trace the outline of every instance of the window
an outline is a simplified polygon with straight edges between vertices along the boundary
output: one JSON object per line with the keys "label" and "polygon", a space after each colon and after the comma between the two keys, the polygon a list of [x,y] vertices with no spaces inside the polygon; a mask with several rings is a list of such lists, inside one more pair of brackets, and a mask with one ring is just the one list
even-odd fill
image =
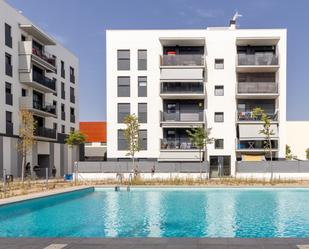
{"label": "window", "polygon": [[70,121],[71,123],[75,123],[75,109],[71,107],[70,110]]}
{"label": "window", "polygon": [[5,45],[11,48],[12,48],[12,41],[11,30],[11,26],[6,23],[5,24]]}
{"label": "window", "polygon": [[118,70],[130,70],[130,50],[118,50],[117,53],[117,62]]}
{"label": "window", "polygon": [[122,123],[124,122],[124,118],[128,115],[130,115],[130,104],[128,103],[118,103],[118,123]]}
{"label": "window", "polygon": [[215,87],[215,96],[224,96],[224,86],[220,85],[216,86]]}
{"label": "window", "polygon": [[118,77],[117,82],[118,80],[118,91],[117,89],[118,93],[118,97],[130,97],[130,77]]}
{"label": "window", "polygon": [[215,69],[224,69],[224,59],[215,59]]}
{"label": "window", "polygon": [[138,79],[138,97],[147,97],[147,77],[143,76],[139,76]]}
{"label": "window", "polygon": [[73,67],[70,67],[70,81],[71,83],[75,83],[75,71]]}
{"label": "window", "polygon": [[23,35],[21,35],[21,41],[26,41],[26,37]]}
{"label": "window", "polygon": [[13,127],[12,116],[12,112],[6,111],[6,134],[9,135],[13,135]]}
{"label": "window", "polygon": [[222,112],[215,112],[215,122],[224,122],[224,113]]}
{"label": "window", "polygon": [[57,114],[57,101],[54,100],[53,103],[53,105],[55,109],[55,110]]}
{"label": "window", "polygon": [[6,111],[6,123],[12,123],[12,112]]}
{"label": "window", "polygon": [[224,149],[224,140],[222,139],[215,139],[214,146],[215,144],[215,149]]}
{"label": "window", "polygon": [[27,90],[23,88],[22,89],[22,97],[28,96],[27,95]]}
{"label": "window", "polygon": [[139,103],[138,106],[138,119],[139,123],[147,123],[147,103]]}
{"label": "window", "polygon": [[58,127],[57,123],[53,123],[53,128],[57,133],[57,129]]}
{"label": "window", "polygon": [[118,130],[118,136],[117,141],[118,139],[117,143],[118,141],[118,150],[127,150],[128,148],[127,141],[124,135],[124,130]]}
{"label": "window", "polygon": [[5,56],[5,72],[7,76],[11,76],[12,78],[12,71],[13,73],[12,66],[12,58],[10,54],[6,53]]}
{"label": "window", "polygon": [[147,130],[139,130],[140,147],[140,150],[147,150]]}
{"label": "window", "polygon": [[75,103],[75,97],[74,88],[72,87],[70,87],[70,101],[71,103]]}
{"label": "window", "polygon": [[5,103],[8,105],[13,105],[13,101],[12,88],[11,90],[12,86],[10,83],[6,82],[5,85],[5,94],[6,92],[5,99]]}
{"label": "window", "polygon": [[65,68],[64,61],[61,60],[61,77],[64,78],[65,78]]}
{"label": "window", "polygon": [[147,50],[138,50],[138,70],[147,70]]}
{"label": "window", "polygon": [[62,125],[61,128],[61,133],[65,134],[65,125]]}
{"label": "window", "polygon": [[71,133],[75,131],[75,128],[73,127],[71,127],[70,130]]}
{"label": "window", "polygon": [[56,92],[52,94],[55,96],[57,96],[57,79],[55,78],[53,78],[53,82],[55,82],[55,86],[54,89]]}
{"label": "window", "polygon": [[65,105],[63,104],[61,104],[61,119],[64,120],[65,120]]}
{"label": "window", "polygon": [[64,99],[65,99],[65,83],[63,82],[61,82],[61,98]]}

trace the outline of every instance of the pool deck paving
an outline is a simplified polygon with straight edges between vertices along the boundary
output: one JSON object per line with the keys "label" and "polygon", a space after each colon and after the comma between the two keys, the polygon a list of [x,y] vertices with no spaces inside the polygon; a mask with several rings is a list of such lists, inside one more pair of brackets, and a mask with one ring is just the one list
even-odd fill
{"label": "pool deck paving", "polygon": [[301,239],[287,238],[247,239],[235,238],[0,238],[0,249],[101,249],[99,248],[106,249],[309,249],[309,238],[299,238]]}

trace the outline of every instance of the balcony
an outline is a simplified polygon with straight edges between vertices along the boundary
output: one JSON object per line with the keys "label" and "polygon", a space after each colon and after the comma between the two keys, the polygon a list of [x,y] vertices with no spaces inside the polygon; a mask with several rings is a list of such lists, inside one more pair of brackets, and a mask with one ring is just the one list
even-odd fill
{"label": "balcony", "polygon": [[161,92],[160,94],[162,98],[171,99],[201,99],[205,98],[204,87],[204,86],[203,82],[162,82],[161,85]]}
{"label": "balcony", "polygon": [[160,149],[163,150],[197,150],[198,148],[192,144],[192,143],[188,138],[184,138],[174,139],[173,140],[164,138],[159,140],[161,145]]}
{"label": "balcony", "polygon": [[6,95],[5,102],[8,106],[9,105],[13,105],[13,95],[11,93],[7,93],[6,91],[6,94],[5,97]]}
{"label": "balcony", "polygon": [[34,63],[39,65],[45,69],[46,71],[55,73],[56,71],[56,57],[43,50],[33,47],[33,42],[31,41],[23,41],[19,43],[19,50],[20,64],[19,68],[21,72],[29,72],[31,67],[31,61]]}
{"label": "balcony", "polygon": [[[244,112],[238,111],[236,117],[237,115],[237,121],[240,122],[262,122],[261,117],[262,116],[255,116],[253,115],[253,111],[246,111]],[[268,113],[267,114],[268,117],[271,121],[276,122],[278,121],[279,112],[277,110],[276,112]]]}
{"label": "balcony", "polygon": [[276,72],[279,68],[279,59],[277,55],[270,53],[266,53],[246,54],[241,53],[237,55],[237,71],[240,72]]}
{"label": "balcony", "polygon": [[6,122],[6,135],[11,136],[13,136],[14,130],[14,126],[12,122]]}
{"label": "balcony", "polygon": [[56,106],[55,106],[51,104],[44,103],[37,101],[35,101],[31,98],[33,97],[26,96],[28,97],[20,97],[20,108],[28,110],[36,114],[47,117],[57,117],[56,110]]}
{"label": "balcony", "polygon": [[192,67],[203,67],[205,66],[205,62],[204,55],[202,54],[176,54],[170,55],[166,54],[161,56],[161,64],[159,64],[163,67],[175,67],[179,66]]}
{"label": "balcony", "polygon": [[44,127],[39,126],[35,128],[34,134],[36,137],[45,138],[52,140],[56,140],[57,138],[57,133],[55,129],[46,128]]}
{"label": "balcony", "polygon": [[[236,150],[239,152],[265,152],[267,151],[265,147],[265,145],[266,141],[262,140],[237,140],[236,143]],[[272,148],[273,151],[278,151],[278,140],[271,140]]]}
{"label": "balcony", "polygon": [[41,74],[35,71],[33,71],[33,81],[36,82],[41,85],[50,89],[55,92],[56,92],[56,79],[52,79],[48,78]]}
{"label": "balcony", "polygon": [[237,97],[240,98],[249,98],[249,97],[257,99],[258,98],[276,98],[278,95],[278,83],[276,82],[238,82],[237,89]]}
{"label": "balcony", "polygon": [[13,71],[13,66],[10,64],[6,63],[5,66],[5,74],[8,76],[12,77]]}

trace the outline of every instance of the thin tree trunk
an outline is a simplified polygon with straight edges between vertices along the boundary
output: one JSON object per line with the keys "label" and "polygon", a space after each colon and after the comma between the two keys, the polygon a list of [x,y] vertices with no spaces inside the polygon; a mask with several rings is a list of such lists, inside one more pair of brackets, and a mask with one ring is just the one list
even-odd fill
{"label": "thin tree trunk", "polygon": [[269,136],[269,145],[270,159],[271,163],[270,161],[270,174],[271,172],[270,180],[272,183],[273,177],[272,162],[272,148],[271,139]]}
{"label": "thin tree trunk", "polygon": [[200,167],[200,178],[202,181],[202,151],[200,147],[199,155]]}
{"label": "thin tree trunk", "polygon": [[23,156],[22,165],[21,175],[22,183],[24,183],[24,176],[25,172],[26,160],[26,154],[27,153],[23,152]]}

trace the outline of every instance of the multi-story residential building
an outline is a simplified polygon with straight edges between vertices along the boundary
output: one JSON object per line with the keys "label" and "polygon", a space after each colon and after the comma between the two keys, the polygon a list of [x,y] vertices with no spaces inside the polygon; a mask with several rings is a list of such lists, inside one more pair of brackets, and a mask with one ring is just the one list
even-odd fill
{"label": "multi-story residential building", "polygon": [[83,158],[86,161],[105,161],[106,159],[107,144],[106,143],[106,122],[80,122],[80,131],[86,136],[86,140],[83,149],[84,149]]}
{"label": "multi-story residential building", "polygon": [[32,112],[36,123],[35,135],[37,142],[34,146],[32,152],[26,157],[31,166],[37,165],[43,168],[56,166],[58,177],[71,170],[72,160],[76,160],[77,152],[64,144],[66,135],[79,126],[78,108],[79,86],[78,70],[79,64],[77,57],[36,26],[19,12],[10,6],[4,1],[0,1],[1,14],[0,19],[0,91],[1,100],[0,107],[0,175],[6,168],[6,173],[16,176],[21,176],[21,155],[17,151],[20,123],[19,113],[22,108]]}
{"label": "multi-story residential building", "polygon": [[186,131],[192,127],[199,127],[211,128],[211,135],[214,139],[213,144],[208,145],[207,159],[210,163],[210,176],[223,175],[234,175],[236,162],[242,160],[262,160],[270,158],[264,149],[264,136],[260,132],[263,123],[251,113],[256,106],[262,108],[271,118],[273,156],[275,160],[285,157],[286,134],[285,130],[286,112],[286,29],[237,29],[234,20],[229,26],[194,30],[110,30],[106,31],[107,97],[107,154],[108,160],[124,160],[128,158],[126,141],[123,134],[123,118],[129,114],[137,114],[140,124],[141,151],[136,154],[138,160],[152,160],[161,163],[185,161],[194,163],[199,160],[197,149],[190,140]]}

